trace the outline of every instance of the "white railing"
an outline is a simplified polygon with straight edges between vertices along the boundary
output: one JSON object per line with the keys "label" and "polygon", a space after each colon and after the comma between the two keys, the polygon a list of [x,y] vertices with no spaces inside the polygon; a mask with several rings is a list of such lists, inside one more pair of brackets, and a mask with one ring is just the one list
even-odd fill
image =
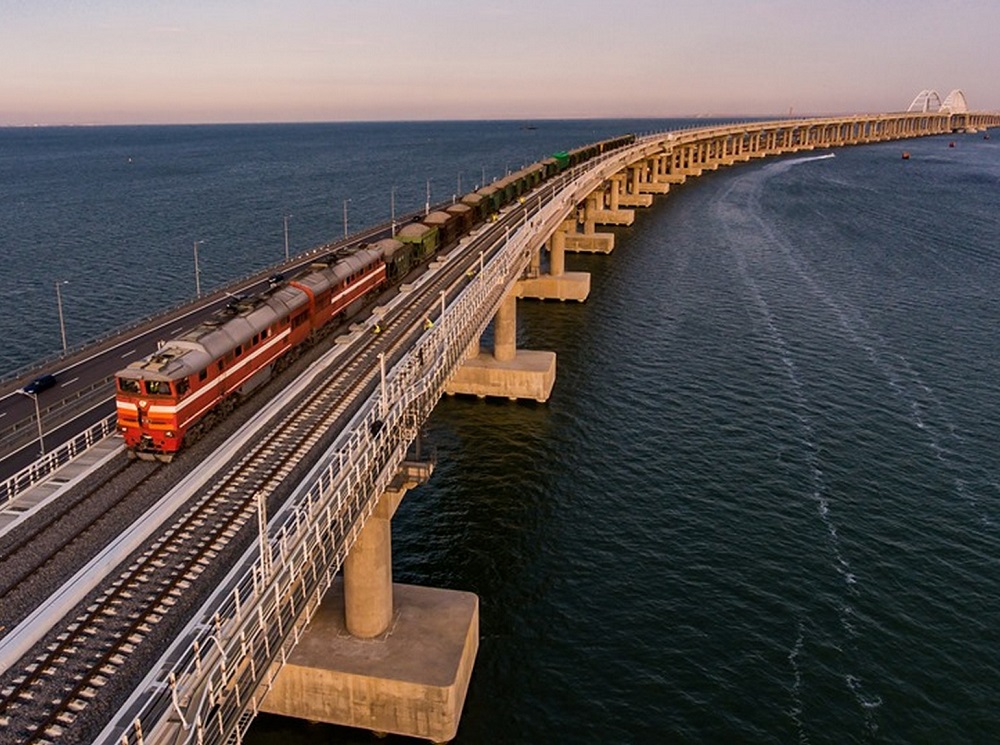
{"label": "white railing", "polygon": [[89,428],[40,458],[17,473],[0,483],[0,507],[7,504],[28,488],[50,475],[59,468],[98,443],[116,432],[117,414],[112,414],[93,425]]}

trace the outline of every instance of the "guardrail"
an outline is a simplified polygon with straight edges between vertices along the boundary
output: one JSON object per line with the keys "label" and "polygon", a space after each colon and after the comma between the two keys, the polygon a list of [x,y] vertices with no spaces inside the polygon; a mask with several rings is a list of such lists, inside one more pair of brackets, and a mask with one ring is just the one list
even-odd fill
{"label": "guardrail", "polygon": [[113,414],[97,423],[39,459],[32,464],[0,483],[0,505],[6,505],[21,493],[46,477],[97,443],[116,433],[117,414]]}
{"label": "guardrail", "polygon": [[[108,376],[39,411],[46,428],[51,432],[80,414],[102,404],[111,402],[114,398],[113,376]],[[30,415],[0,431],[0,454],[5,456],[17,450],[37,438],[38,427],[35,412],[31,411]]]}

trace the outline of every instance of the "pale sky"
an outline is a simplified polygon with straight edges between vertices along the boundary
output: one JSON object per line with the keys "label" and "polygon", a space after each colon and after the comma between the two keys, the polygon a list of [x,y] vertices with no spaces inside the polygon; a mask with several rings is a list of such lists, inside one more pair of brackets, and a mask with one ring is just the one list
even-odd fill
{"label": "pale sky", "polygon": [[963,89],[974,110],[1000,110],[1000,0],[435,0],[0,0],[0,125],[468,119],[614,118],[720,115],[754,116],[903,110],[921,89]]}

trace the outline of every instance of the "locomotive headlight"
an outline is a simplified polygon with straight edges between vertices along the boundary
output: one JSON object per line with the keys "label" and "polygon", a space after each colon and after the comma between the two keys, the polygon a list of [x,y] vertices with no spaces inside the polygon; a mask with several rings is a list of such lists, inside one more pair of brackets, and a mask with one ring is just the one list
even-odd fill
{"label": "locomotive headlight", "polygon": [[169,438],[173,438],[175,434],[173,431],[167,431],[165,434],[165,436]]}

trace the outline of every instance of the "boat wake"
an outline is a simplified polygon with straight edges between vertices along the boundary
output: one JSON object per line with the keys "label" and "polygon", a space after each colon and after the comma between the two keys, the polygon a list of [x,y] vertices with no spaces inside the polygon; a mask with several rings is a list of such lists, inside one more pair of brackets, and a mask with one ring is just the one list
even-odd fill
{"label": "boat wake", "polygon": [[794,166],[803,164],[832,159],[836,157],[834,153],[828,153],[823,155],[792,158],[781,160],[766,165],[763,171],[778,172],[783,172]]}
{"label": "boat wake", "polygon": [[[720,222],[733,237],[725,243],[731,248],[739,276],[748,291],[756,313],[761,319],[789,386],[794,406],[790,407],[800,429],[800,444],[804,452],[809,482],[808,493],[827,535],[828,546],[833,560],[833,567],[841,578],[845,595],[837,605],[838,619],[848,639],[845,649],[855,647],[853,640],[860,636],[854,622],[855,610],[849,598],[859,596],[858,579],[842,549],[840,538],[827,494],[829,490],[823,474],[815,427],[810,412],[813,410],[789,345],[749,265],[746,252],[740,248],[745,245],[747,236],[765,233],[769,239],[774,237],[759,218],[760,193],[766,168],[756,174],[737,181],[722,193],[718,205],[728,213]],[[848,673],[844,676],[849,689],[864,714],[865,723],[871,735],[879,729],[873,714],[873,703],[882,700],[875,694],[865,691],[859,675]],[[741,202],[734,211],[732,202],[735,198]],[[793,687],[793,700],[799,693]],[[797,669],[798,652],[794,663]],[[747,226],[747,220],[756,223]]]}

